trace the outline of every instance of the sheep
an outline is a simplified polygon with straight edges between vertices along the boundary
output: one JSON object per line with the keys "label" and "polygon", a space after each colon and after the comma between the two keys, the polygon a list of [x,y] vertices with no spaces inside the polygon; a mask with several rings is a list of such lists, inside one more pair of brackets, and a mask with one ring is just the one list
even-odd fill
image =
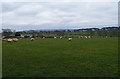
{"label": "sheep", "polygon": [[2,39],[2,41],[6,41],[6,39]]}
{"label": "sheep", "polygon": [[16,42],[19,40],[17,38],[13,38],[13,41]]}
{"label": "sheep", "polygon": [[91,38],[91,36],[88,36],[88,38]]}
{"label": "sheep", "polygon": [[84,37],[87,38],[87,36]]}
{"label": "sheep", "polygon": [[31,41],[34,41],[36,39],[32,38],[31,37]]}
{"label": "sheep", "polygon": [[43,39],[45,38],[44,36]]}
{"label": "sheep", "polygon": [[68,38],[68,41],[72,41],[72,38]]}
{"label": "sheep", "polygon": [[80,37],[83,38],[83,36]]}
{"label": "sheep", "polygon": [[62,36],[59,38],[62,39]]}
{"label": "sheep", "polygon": [[54,37],[55,39],[57,38],[55,37]]}
{"label": "sheep", "polygon": [[11,39],[7,39],[8,42],[12,42],[14,40]]}

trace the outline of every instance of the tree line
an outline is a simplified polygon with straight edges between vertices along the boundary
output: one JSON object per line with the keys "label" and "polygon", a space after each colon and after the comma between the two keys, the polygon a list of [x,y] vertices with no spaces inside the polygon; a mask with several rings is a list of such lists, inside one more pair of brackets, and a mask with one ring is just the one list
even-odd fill
{"label": "tree line", "polygon": [[57,35],[57,36],[72,35],[88,36],[92,36],[105,37],[105,36],[112,37],[118,37],[120,32],[118,31],[120,31],[120,27],[106,27],[101,29],[97,28],[94,28],[80,29],[64,30],[60,30],[48,31],[36,31],[32,30],[26,31],[16,32],[15,30],[9,29],[2,29],[2,36],[4,36],[8,38],[13,37],[18,37],[22,35],[23,34],[27,34],[25,35],[30,34],[34,36],[40,37],[44,37],[45,34],[49,35],[50,34]]}

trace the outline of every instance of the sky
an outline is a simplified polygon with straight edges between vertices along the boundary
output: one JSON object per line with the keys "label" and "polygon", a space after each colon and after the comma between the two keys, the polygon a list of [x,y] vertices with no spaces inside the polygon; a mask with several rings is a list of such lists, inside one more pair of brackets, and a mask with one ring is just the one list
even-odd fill
{"label": "sky", "polygon": [[66,1],[68,2],[3,2],[2,5],[2,28],[5,29],[13,29],[18,31],[25,30],[51,29],[73,29],[97,27],[103,28],[101,27],[105,26],[116,26],[118,23],[118,3],[116,2],[70,2]]}
{"label": "sky", "polygon": [[1,0],[1,2],[119,2],[119,0]]}

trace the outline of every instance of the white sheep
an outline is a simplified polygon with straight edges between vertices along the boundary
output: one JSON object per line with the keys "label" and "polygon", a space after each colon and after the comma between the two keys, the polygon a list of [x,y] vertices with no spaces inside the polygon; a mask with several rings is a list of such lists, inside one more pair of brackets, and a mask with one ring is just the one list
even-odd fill
{"label": "white sheep", "polygon": [[83,36],[80,37],[83,38]]}
{"label": "white sheep", "polygon": [[84,37],[87,38],[87,36]]}
{"label": "white sheep", "polygon": [[72,41],[72,38],[68,38],[68,41]]}
{"label": "white sheep", "polygon": [[55,39],[57,38],[55,37],[54,37]]}
{"label": "white sheep", "polygon": [[31,41],[34,41],[36,39],[32,38],[31,37]]}
{"label": "white sheep", "polygon": [[88,36],[88,38],[91,38],[91,36]]}
{"label": "white sheep", "polygon": [[44,36],[43,39],[45,38]]}
{"label": "white sheep", "polygon": [[11,39],[7,39],[8,42],[12,42],[14,40]]}
{"label": "white sheep", "polygon": [[62,36],[59,38],[62,39]]}
{"label": "white sheep", "polygon": [[19,40],[17,38],[13,38],[13,41],[16,42]]}
{"label": "white sheep", "polygon": [[6,39],[2,39],[2,41],[6,41]]}

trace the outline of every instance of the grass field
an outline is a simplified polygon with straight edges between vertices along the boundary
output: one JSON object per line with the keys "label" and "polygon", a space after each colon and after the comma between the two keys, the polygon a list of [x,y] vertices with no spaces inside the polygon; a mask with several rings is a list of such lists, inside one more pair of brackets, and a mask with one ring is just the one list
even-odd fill
{"label": "grass field", "polygon": [[66,39],[38,39],[32,42],[28,39],[24,39],[20,40],[16,43],[15,42],[11,43],[6,42],[2,42],[3,60],[3,77],[116,77],[118,72],[118,39],[116,38],[104,38],[80,39],[76,38],[71,41],[71,42]]}

